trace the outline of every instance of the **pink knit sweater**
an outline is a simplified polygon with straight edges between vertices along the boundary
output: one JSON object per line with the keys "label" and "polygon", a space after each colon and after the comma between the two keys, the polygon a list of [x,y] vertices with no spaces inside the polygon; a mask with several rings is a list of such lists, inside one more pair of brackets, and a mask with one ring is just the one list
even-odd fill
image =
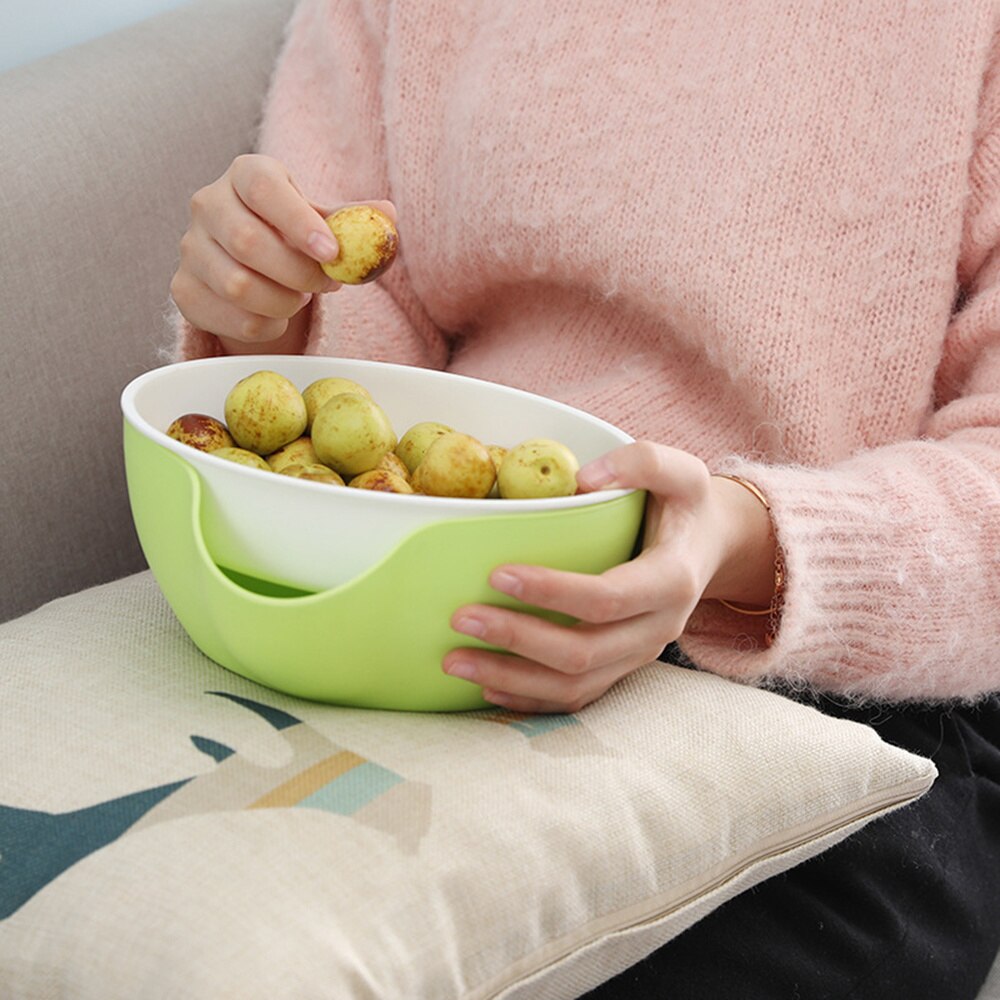
{"label": "pink knit sweater", "polygon": [[[389,196],[399,209],[402,258],[381,282],[325,296],[315,310],[308,351],[398,361],[490,378],[563,400],[755,481],[769,496],[789,572],[778,641],[764,649],[754,621],[704,601],[691,619],[681,645],[706,669],[751,682],[775,675],[836,691],[896,698],[968,698],[1000,687],[1000,95],[997,3],[791,0],[635,0],[622,6],[585,0],[304,0],[294,16],[265,111],[258,147],[283,161],[307,195],[325,204]],[[181,338],[181,357],[218,353],[215,339],[188,329]]]}

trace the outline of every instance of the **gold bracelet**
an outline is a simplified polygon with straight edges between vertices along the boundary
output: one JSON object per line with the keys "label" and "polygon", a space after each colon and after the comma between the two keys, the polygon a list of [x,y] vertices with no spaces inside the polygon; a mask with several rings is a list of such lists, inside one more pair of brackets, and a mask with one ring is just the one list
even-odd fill
{"label": "gold bracelet", "polygon": [[[723,606],[741,615],[754,616],[771,616],[765,638],[766,645],[771,646],[776,635],[783,603],[785,580],[785,565],[782,550],[775,537],[774,590],[770,606],[760,609],[750,609],[741,607],[721,598],[715,599]],[[774,537],[774,530],[771,506],[764,494],[755,484],[737,475],[718,473],[715,477],[731,480],[746,489],[761,503],[768,515],[772,534]]]}
{"label": "gold bracelet", "polygon": [[773,603],[765,608],[743,608],[736,605],[723,598],[715,598],[718,602],[727,608],[739,614],[750,616],[759,616],[770,615],[774,608]]}

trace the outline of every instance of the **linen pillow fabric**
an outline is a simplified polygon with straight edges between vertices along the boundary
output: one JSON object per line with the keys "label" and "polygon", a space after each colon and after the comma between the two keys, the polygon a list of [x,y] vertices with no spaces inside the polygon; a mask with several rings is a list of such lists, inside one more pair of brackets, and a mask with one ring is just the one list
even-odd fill
{"label": "linen pillow fabric", "polygon": [[0,974],[5,1000],[165,1000],[430,997],[434,998],[573,998],[633,963],[738,892],[821,851],[872,819],[921,795],[935,778],[932,763],[883,743],[873,731],[768,693],[695,671],[653,663],[576,715],[525,717],[498,709],[456,714],[408,714],[336,707],[295,700],[228,673],[198,652],[177,624],[148,572],[53,602],[0,628],[0,760]]}
{"label": "linen pillow fabric", "polygon": [[992,969],[978,995],[977,1000],[1000,1000],[1000,953],[994,963]]}

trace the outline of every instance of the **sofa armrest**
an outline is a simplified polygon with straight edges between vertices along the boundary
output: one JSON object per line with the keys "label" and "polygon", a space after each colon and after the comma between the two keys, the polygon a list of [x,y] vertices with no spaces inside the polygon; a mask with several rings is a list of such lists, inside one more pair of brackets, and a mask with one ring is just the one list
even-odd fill
{"label": "sofa armrest", "polygon": [[292,0],[203,0],[0,75],[0,364],[0,554],[0,622],[63,594],[141,569],[144,565],[131,523],[121,457],[120,391],[131,378],[162,361],[162,347],[168,340],[169,286],[192,192],[221,174],[234,156],[249,148]]}

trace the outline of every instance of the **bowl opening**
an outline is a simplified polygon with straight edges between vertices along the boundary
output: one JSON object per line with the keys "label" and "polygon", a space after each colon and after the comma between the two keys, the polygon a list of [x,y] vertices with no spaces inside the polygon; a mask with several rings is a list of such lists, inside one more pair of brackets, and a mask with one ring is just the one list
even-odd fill
{"label": "bowl opening", "polygon": [[290,599],[312,596],[318,591],[304,589],[264,579],[229,568],[216,562],[215,566],[229,581],[238,587],[253,594],[264,597]]}

